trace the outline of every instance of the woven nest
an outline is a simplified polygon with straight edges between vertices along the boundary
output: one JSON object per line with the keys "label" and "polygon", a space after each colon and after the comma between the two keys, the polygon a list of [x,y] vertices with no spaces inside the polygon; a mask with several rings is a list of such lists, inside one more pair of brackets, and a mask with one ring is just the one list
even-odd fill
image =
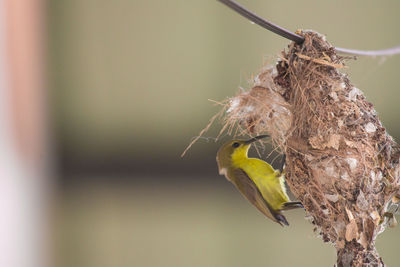
{"label": "woven nest", "polygon": [[347,76],[338,70],[345,68],[345,58],[338,56],[334,48],[320,35],[314,32],[301,32],[306,41],[300,45],[293,43],[289,45],[288,52],[282,52],[276,66],[264,68],[254,80],[254,85],[251,90],[241,93],[224,102],[224,126],[222,130],[230,133],[255,135],[265,133],[270,135],[274,144],[287,156],[286,179],[291,191],[303,204],[317,232],[322,236],[324,241],[334,243],[341,261],[338,266],[357,266],[363,264],[374,266],[382,264],[374,246],[375,237],[384,230],[386,226],[396,224],[394,216],[390,216],[397,208],[396,203],[399,186],[399,154],[397,145],[383,127],[372,104],[367,101],[361,90],[353,86]]}

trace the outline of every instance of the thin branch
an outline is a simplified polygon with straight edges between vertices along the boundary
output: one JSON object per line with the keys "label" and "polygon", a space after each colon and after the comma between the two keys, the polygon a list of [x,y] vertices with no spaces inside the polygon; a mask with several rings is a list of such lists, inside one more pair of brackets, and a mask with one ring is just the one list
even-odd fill
{"label": "thin branch", "polygon": [[279,26],[260,17],[242,6],[235,1],[227,0],[217,0],[220,2],[224,4],[235,11],[251,21],[259,25],[264,28],[269,30],[283,37],[293,41],[299,44],[303,43],[305,38],[301,36],[291,32],[290,31]]}
{"label": "thin branch", "polygon": [[[233,0],[216,0],[224,4],[238,13],[256,24],[277,34],[283,37],[293,41],[300,44],[304,42],[304,37],[303,37],[273,23],[261,17],[250,11]],[[336,51],[342,53],[355,55],[366,56],[386,56],[400,54],[400,45],[392,48],[380,50],[371,50],[369,51],[352,49],[342,48],[336,47]]]}
{"label": "thin branch", "polygon": [[400,46],[390,48],[381,50],[361,50],[349,49],[345,48],[335,47],[336,51],[340,52],[341,53],[356,55],[365,56],[389,56],[393,55],[400,54]]}

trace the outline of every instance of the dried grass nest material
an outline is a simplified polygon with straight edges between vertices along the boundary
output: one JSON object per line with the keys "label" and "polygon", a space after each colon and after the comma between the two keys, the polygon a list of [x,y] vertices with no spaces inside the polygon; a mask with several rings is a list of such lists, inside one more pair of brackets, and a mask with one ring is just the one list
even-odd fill
{"label": "dried grass nest material", "polygon": [[352,85],[346,74],[339,72],[345,65],[345,58],[338,56],[334,48],[320,35],[311,31],[301,32],[306,41],[301,45],[290,43],[287,53],[283,51],[275,67],[265,67],[254,80],[254,85],[250,91],[242,92],[225,102],[224,125],[222,131],[253,135],[264,133],[270,134],[274,144],[287,155],[286,179],[291,191],[303,204],[317,232],[321,234],[324,241],[334,243],[338,253],[338,266],[384,266],[375,248],[375,239],[387,226],[395,224],[395,217],[390,215],[397,207],[392,198],[399,194],[399,151],[398,146],[382,125],[372,104],[367,101],[361,90]]}

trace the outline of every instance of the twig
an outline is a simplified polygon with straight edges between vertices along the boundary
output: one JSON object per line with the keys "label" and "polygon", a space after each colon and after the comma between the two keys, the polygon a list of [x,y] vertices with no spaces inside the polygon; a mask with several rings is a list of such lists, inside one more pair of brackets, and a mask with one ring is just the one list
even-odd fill
{"label": "twig", "polygon": [[299,58],[307,60],[312,61],[319,64],[324,65],[330,66],[336,68],[345,68],[348,67],[341,64],[338,64],[332,63],[322,59],[315,59],[305,55],[299,54],[301,53],[296,53],[296,54]]}
{"label": "twig", "polygon": [[388,49],[378,50],[358,50],[342,48],[337,47],[335,48],[338,52],[348,54],[366,56],[388,56],[393,55],[400,54],[400,46],[396,46]]}
{"label": "twig", "polygon": [[[292,32],[269,21],[263,18],[250,11],[233,0],[216,0],[224,4],[238,13],[256,24],[277,34],[283,37],[293,41],[299,44],[304,43],[304,37]],[[400,45],[392,48],[380,50],[360,50],[335,47],[336,51],[341,53],[348,54],[364,56],[386,56],[400,54]]]}
{"label": "twig", "polygon": [[279,26],[260,17],[242,6],[235,1],[227,0],[217,0],[220,2],[226,5],[251,21],[259,25],[264,28],[269,30],[281,36],[300,44],[304,42],[304,37],[301,36],[291,32]]}

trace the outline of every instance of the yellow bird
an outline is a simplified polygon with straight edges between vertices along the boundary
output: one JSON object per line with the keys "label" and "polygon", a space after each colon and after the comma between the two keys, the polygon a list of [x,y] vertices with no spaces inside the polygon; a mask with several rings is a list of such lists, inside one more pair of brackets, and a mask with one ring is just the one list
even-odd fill
{"label": "yellow bird", "polygon": [[225,176],[230,182],[232,182],[245,198],[253,204],[256,208],[273,221],[283,225],[289,225],[286,219],[280,211],[304,207],[300,202],[291,202],[288,197],[285,188],[283,171],[275,170],[271,165],[264,161],[256,158],[248,158],[248,150],[252,143],[260,139],[267,137],[269,135],[261,135],[246,141],[244,140],[233,140],[223,145],[219,150],[217,154],[217,161],[220,174]]}

